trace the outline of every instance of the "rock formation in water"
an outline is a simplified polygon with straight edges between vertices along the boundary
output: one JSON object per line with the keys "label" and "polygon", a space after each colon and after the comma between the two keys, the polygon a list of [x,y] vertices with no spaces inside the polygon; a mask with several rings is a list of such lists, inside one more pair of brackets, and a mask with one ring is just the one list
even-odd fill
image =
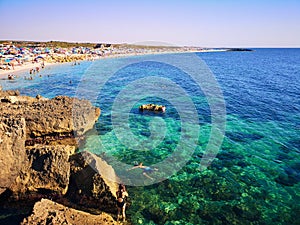
{"label": "rock formation in water", "polygon": [[21,224],[23,225],[28,224],[34,225],[47,224],[67,224],[80,225],[84,224],[95,225],[111,225],[118,224],[109,214],[103,213],[99,215],[92,215],[92,214],[66,207],[62,205],[52,201],[46,199],[42,199],[42,200],[36,203],[34,207],[32,215],[27,218],[25,218]]}

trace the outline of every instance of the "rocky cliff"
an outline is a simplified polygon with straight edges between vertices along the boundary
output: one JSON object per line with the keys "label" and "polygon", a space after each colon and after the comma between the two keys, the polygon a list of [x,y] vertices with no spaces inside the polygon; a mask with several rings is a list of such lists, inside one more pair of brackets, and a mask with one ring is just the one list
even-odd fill
{"label": "rocky cliff", "polygon": [[66,193],[69,182],[70,171],[69,154],[75,152],[75,146],[67,146],[63,145],[59,146],[52,146],[34,145],[36,146],[26,148],[27,164],[29,166],[23,167],[23,168],[16,180],[11,186],[11,190],[20,197],[25,198],[27,192],[35,192],[39,194],[48,193],[57,193],[63,195]]}
{"label": "rocky cliff", "polygon": [[88,152],[82,152],[82,153],[71,156],[70,160],[71,164],[71,170],[70,183],[67,195],[70,200],[77,203],[81,205],[89,205],[90,207],[102,209],[103,211],[115,213],[116,209],[115,205],[116,193],[118,186],[119,179],[115,173],[114,169],[110,166],[104,161],[100,158],[93,154]]}
{"label": "rocky cliff", "polygon": [[[86,100],[81,100],[74,98],[60,96],[49,100],[41,97],[33,98],[26,96],[20,96],[18,91],[1,91],[0,92],[0,139],[0,158],[2,165],[0,175],[0,191],[3,192],[9,187],[14,193],[20,195],[29,191],[39,192],[44,190],[57,192],[61,194],[65,194],[69,183],[69,173],[70,169],[69,156],[75,153],[76,138],[82,136],[87,130],[91,129],[98,118],[100,114],[100,109],[94,107]],[[56,141],[61,139],[61,145],[49,146],[52,141]],[[64,142],[65,139],[72,139],[73,141]]]}
{"label": "rocky cliff", "polygon": [[19,174],[21,170],[25,165],[26,168],[26,158],[27,158],[25,150],[26,131],[25,126],[25,119],[18,117],[14,118],[6,117],[0,117],[0,162],[1,166],[0,175],[0,194],[4,192],[8,188],[12,185]]}
{"label": "rocky cliff", "polygon": [[[118,179],[112,167],[96,156],[88,152],[76,153],[77,140],[83,137],[84,133],[93,127],[100,114],[100,109],[93,107],[89,101],[61,96],[48,100],[39,96],[35,98],[20,95],[18,91],[4,91],[0,90],[0,161],[1,165],[0,176],[0,202],[3,207],[9,207],[10,202],[24,200],[31,204],[44,197],[70,202],[78,208],[93,208],[115,213],[115,195]],[[69,221],[67,217],[63,217],[59,212],[51,208],[54,203],[42,201],[35,206],[34,218],[40,217],[41,225],[50,220],[58,223],[63,220]],[[60,217],[54,216],[35,209],[37,208],[48,207]],[[31,224],[33,220],[29,219],[23,223]],[[92,222],[88,224],[108,224]],[[76,221],[71,224],[82,224]],[[86,221],[94,221],[92,217]],[[65,208],[65,212],[69,211]]]}
{"label": "rocky cliff", "polygon": [[18,116],[24,118],[26,122],[26,139],[28,144],[67,137],[79,137],[92,128],[100,115],[100,109],[93,107],[89,101],[85,100],[81,100],[64,96],[59,96],[49,100],[37,95],[37,98],[32,98],[24,96],[19,96],[17,91],[0,91],[0,98],[1,102],[0,107],[0,114],[1,116],[5,115],[13,118]]}

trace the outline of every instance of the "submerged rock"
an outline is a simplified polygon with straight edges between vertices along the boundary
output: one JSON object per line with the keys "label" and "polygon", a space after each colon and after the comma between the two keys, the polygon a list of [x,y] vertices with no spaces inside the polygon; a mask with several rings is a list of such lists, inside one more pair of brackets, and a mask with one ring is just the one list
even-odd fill
{"label": "submerged rock", "polygon": [[99,215],[94,215],[81,211],[66,207],[62,205],[47,199],[43,199],[34,205],[33,213],[29,217],[25,218],[21,224],[23,225],[32,224],[30,225],[47,224],[71,224],[76,225],[76,224],[80,225],[84,224],[95,225],[111,225],[118,224],[109,214],[103,213]]}

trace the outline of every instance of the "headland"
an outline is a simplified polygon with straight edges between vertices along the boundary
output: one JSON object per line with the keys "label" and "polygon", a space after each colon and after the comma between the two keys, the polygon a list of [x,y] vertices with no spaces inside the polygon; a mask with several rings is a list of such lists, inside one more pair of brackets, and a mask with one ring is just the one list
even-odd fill
{"label": "headland", "polygon": [[[17,90],[4,91],[0,90],[0,160],[1,164],[0,179],[0,211],[14,211],[13,218],[7,217],[7,221],[2,218],[1,222],[9,222],[13,220],[23,224],[44,224],[46,220],[52,224],[62,224],[66,221],[72,224],[117,224],[115,220],[115,202],[118,179],[113,168],[100,158],[92,153],[86,152],[77,153],[76,149],[84,138],[84,134],[93,127],[101,112],[99,108],[93,107],[89,101],[62,96],[58,96],[52,99],[48,99],[41,96],[32,97],[22,96]],[[106,179],[105,173],[109,173],[115,182]],[[24,218],[32,214],[29,218]]]}

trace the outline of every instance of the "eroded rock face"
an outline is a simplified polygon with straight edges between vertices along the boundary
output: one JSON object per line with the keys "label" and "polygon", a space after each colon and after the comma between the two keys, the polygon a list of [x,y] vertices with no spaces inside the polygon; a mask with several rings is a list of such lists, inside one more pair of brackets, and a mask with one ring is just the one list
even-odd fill
{"label": "eroded rock face", "polygon": [[11,188],[14,193],[21,194],[27,192],[45,192],[46,189],[48,192],[52,192],[64,195],[68,189],[70,171],[69,154],[75,152],[75,147],[65,146],[40,146],[38,145],[33,147],[26,147],[26,154],[29,162],[29,166],[23,169],[15,183]]}
{"label": "eroded rock face", "polygon": [[26,134],[25,123],[25,119],[20,117],[16,118],[4,117],[0,117],[0,162],[1,166],[0,173],[0,194],[10,187],[17,177],[22,168],[27,166],[27,159],[25,149],[25,142]]}
{"label": "eroded rock face", "polygon": [[118,224],[111,216],[105,213],[101,213],[100,215],[94,215],[81,211],[69,208],[55,202],[46,199],[42,199],[41,201],[36,203],[33,210],[33,214],[27,218],[25,218],[21,224],[24,225],[30,224],[31,225],[54,224],[67,224],[80,225],[84,224],[95,225],[113,225]]}
{"label": "eroded rock face", "polygon": [[[100,110],[93,107],[89,101],[66,97],[59,96],[50,100],[46,100],[41,98],[32,98],[25,96],[20,96],[18,91],[0,91],[0,114],[1,118],[0,122],[0,157],[2,168],[0,171],[0,189],[1,193],[9,187],[17,195],[30,191],[38,192],[44,190],[65,194],[69,183],[70,165],[68,161],[70,154],[74,154],[75,150],[74,133],[80,136],[93,127],[100,114]],[[43,139],[53,139],[55,142],[55,146],[39,145],[35,144],[41,140],[44,145]],[[73,147],[62,145],[66,136],[68,136],[67,143],[73,145]],[[32,147],[27,146],[25,151],[26,142],[34,146]]]}
{"label": "eroded rock face", "polygon": [[71,173],[69,189],[67,195],[69,199],[80,204],[84,205],[88,205],[89,207],[98,208],[106,212],[116,212],[116,193],[118,186],[118,182],[119,180],[113,168],[100,158],[93,154],[88,152],[83,152],[72,156],[70,159],[71,167]]}
{"label": "eroded rock face", "polygon": [[6,96],[1,99],[7,99],[0,104],[0,115],[9,115],[13,117],[19,116],[24,117],[27,125],[26,134],[26,139],[30,140],[34,138],[61,137],[80,136],[93,127],[95,122],[100,115],[100,109],[93,107],[89,101],[73,98],[61,96],[56,97],[50,100],[40,100],[36,99],[24,100],[24,96]]}
{"label": "eroded rock face", "polygon": [[[80,136],[93,127],[100,114],[100,109],[93,107],[89,101],[59,96],[51,100],[22,96],[16,91],[0,91],[0,161],[1,165],[0,176],[0,200],[5,203],[7,199],[14,201],[20,199],[33,202],[47,196],[58,199],[72,200],[74,204],[89,208],[100,209],[104,211],[116,213],[115,197],[118,179],[112,167],[98,157],[88,152],[75,154],[75,137]],[[65,221],[74,224],[109,224],[110,218],[101,223],[79,214],[89,221],[73,220],[75,213],[68,217],[73,211],[61,205],[58,209],[52,207],[55,203],[42,200],[35,208],[34,214],[22,224],[50,224],[61,224]],[[43,211],[49,208],[49,212]]]}
{"label": "eroded rock face", "polygon": [[[69,181],[70,170],[69,155],[74,154],[77,143],[73,134],[75,133],[80,136],[93,127],[95,120],[97,120],[100,114],[100,109],[96,109],[88,101],[65,97],[60,96],[50,100],[40,98],[33,98],[26,96],[20,96],[18,91],[0,91],[0,161],[1,165],[0,176],[0,194],[9,188],[18,196],[28,191],[39,192],[43,190],[62,194],[66,193]],[[53,146],[48,146],[49,140],[53,142]],[[44,145],[36,145],[41,142]]]}

